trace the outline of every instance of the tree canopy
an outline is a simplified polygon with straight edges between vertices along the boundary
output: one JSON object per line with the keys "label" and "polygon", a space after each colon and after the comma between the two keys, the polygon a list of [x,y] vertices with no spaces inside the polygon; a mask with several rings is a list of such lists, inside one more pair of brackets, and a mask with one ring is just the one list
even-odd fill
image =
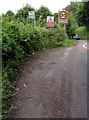
{"label": "tree canopy", "polygon": [[26,6],[25,6],[19,10],[18,10],[16,14],[16,18],[23,18],[21,17],[26,18],[27,18],[28,15],[28,11],[31,11],[36,10],[29,5],[27,3]]}
{"label": "tree canopy", "polygon": [[86,26],[87,30],[89,30],[89,2],[83,2],[81,7],[80,5],[77,12],[78,19],[77,19],[79,24],[85,26]]}

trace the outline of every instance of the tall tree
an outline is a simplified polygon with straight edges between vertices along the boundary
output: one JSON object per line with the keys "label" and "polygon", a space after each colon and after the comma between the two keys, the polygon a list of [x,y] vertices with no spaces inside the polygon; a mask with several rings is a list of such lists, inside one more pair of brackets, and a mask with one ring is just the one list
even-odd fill
{"label": "tall tree", "polygon": [[36,17],[38,20],[40,16],[42,16],[41,19],[46,19],[46,17],[52,15],[51,11],[46,7],[43,6],[42,5],[36,13]]}
{"label": "tall tree", "polygon": [[28,11],[32,11],[36,10],[29,5],[27,3],[26,6],[25,6],[19,10],[17,11],[19,12],[17,12],[15,17],[18,18],[27,18],[28,14]]}
{"label": "tall tree", "polygon": [[40,9],[36,11],[36,21],[38,21],[38,26],[45,26],[46,22],[46,20],[47,16],[51,16],[52,15],[51,11],[46,7],[42,6],[39,8]]}
{"label": "tall tree", "polygon": [[79,4],[81,3],[79,2],[71,2],[70,5],[69,5],[64,9],[70,12],[73,11],[71,12],[75,13],[77,9]]}
{"label": "tall tree", "polygon": [[82,6],[79,6],[77,13],[77,19],[79,24],[85,26],[86,26],[87,30],[89,30],[89,2],[83,2]]}
{"label": "tall tree", "polygon": [[14,20],[15,16],[14,12],[13,12],[10,10],[9,10],[5,13],[7,14],[2,14],[3,19],[7,20],[5,21],[10,21]]}

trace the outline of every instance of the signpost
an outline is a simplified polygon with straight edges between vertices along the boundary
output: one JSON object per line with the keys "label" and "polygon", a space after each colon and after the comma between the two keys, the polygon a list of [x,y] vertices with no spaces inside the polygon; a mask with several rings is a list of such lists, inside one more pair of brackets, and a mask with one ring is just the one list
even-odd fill
{"label": "signpost", "polygon": [[68,22],[68,11],[59,11],[58,14],[58,23],[60,23],[67,24]]}
{"label": "signpost", "polygon": [[28,18],[30,19],[34,19],[34,27],[36,27],[36,23],[35,16],[35,11],[29,11],[28,14]]}
{"label": "signpost", "polygon": [[48,27],[54,27],[54,16],[47,16],[47,20],[46,25]]}
{"label": "signpost", "polygon": [[29,19],[34,19],[35,15],[35,12],[33,11],[29,11],[28,13]]}
{"label": "signpost", "polygon": [[68,11],[59,11],[58,14],[58,23],[60,23],[64,24],[64,31],[66,34],[66,24],[68,24]]}

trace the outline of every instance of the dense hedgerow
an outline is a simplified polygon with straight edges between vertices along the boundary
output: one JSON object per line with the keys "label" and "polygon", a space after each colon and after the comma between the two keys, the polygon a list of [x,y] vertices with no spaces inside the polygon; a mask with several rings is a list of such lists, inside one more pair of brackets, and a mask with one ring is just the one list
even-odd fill
{"label": "dense hedgerow", "polygon": [[83,26],[76,29],[76,34],[78,34],[80,36],[81,40],[88,40],[89,38],[89,33],[86,28],[87,27]]}
{"label": "dense hedgerow", "polygon": [[[10,99],[11,95],[11,89],[13,89],[15,78],[19,69],[19,67],[24,58],[27,56],[40,51],[51,48],[61,46],[63,45],[63,40],[67,39],[67,35],[65,35],[62,29],[58,26],[57,26],[54,28],[36,27],[35,28],[30,24],[25,24],[21,22],[16,22],[10,21],[12,22],[7,22],[3,20],[2,25],[2,38],[3,44],[2,51],[3,67],[2,72],[3,76],[2,80],[3,90],[2,88],[3,94],[3,118],[8,112],[8,107],[7,103],[9,97]],[[10,108],[9,111],[11,110]]]}

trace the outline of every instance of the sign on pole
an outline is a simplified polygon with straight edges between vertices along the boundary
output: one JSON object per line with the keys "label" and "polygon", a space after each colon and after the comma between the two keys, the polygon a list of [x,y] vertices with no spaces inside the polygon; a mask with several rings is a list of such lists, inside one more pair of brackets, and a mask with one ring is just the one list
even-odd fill
{"label": "sign on pole", "polygon": [[29,11],[28,14],[29,19],[34,19],[35,15],[35,12],[33,11]]}
{"label": "sign on pole", "polygon": [[67,24],[68,22],[68,11],[59,11],[58,14],[58,23],[60,23]]}
{"label": "sign on pole", "polygon": [[48,27],[54,27],[54,16],[47,16],[47,20],[46,25]]}
{"label": "sign on pole", "polygon": [[28,17],[30,19],[34,19],[34,27],[36,27],[36,23],[35,16],[35,11],[29,11],[28,14],[29,14]]}

